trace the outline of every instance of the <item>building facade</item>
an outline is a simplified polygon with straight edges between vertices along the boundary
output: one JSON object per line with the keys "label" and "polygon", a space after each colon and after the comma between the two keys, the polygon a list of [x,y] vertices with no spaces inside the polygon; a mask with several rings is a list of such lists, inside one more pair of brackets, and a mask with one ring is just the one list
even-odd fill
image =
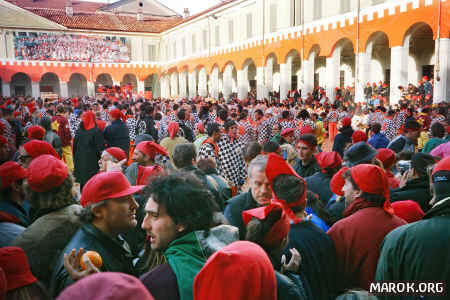
{"label": "building facade", "polygon": [[[301,88],[304,96],[318,86],[325,88],[329,98],[333,100],[336,87],[355,85],[356,101],[364,101],[363,88],[368,83],[387,82],[390,86],[390,101],[395,104],[401,94],[397,87],[419,82],[424,75],[435,79],[434,102],[450,100],[450,19],[450,0],[228,0],[195,16],[180,16],[155,1],[122,0],[107,6],[87,2],[78,7],[71,1],[49,8],[51,0],[0,0],[0,73],[3,96],[23,94],[37,97],[44,91],[52,91],[63,96],[94,95],[98,85],[125,85],[131,83],[138,94],[151,90],[153,95],[167,98],[205,96],[217,97],[221,92],[226,99],[233,93],[243,100],[251,89],[255,89],[258,100],[268,96],[270,91],[279,91],[281,99],[286,98],[289,90]],[[36,55],[55,43],[65,49],[72,47],[68,54],[61,50],[51,55]],[[34,44],[33,38],[50,41],[43,46]],[[80,45],[93,50],[79,52]]]}

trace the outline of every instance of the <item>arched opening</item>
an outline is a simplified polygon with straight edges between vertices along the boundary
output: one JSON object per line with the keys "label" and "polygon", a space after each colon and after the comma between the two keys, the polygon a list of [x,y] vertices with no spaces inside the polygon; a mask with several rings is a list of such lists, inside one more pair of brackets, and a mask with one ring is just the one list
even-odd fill
{"label": "arched opening", "polygon": [[247,98],[249,91],[252,95],[256,96],[257,81],[257,71],[256,66],[253,60],[254,59],[248,58],[244,63],[242,73],[243,79],[242,77],[243,85],[243,86],[238,88],[243,90],[238,91],[238,97]]}
{"label": "arched opening", "polygon": [[286,58],[286,62],[288,70],[288,75],[291,77],[286,79],[288,79],[289,87],[288,85],[289,90],[293,90],[302,89],[304,84],[304,78],[302,78],[302,68],[301,59],[299,54],[297,50],[293,50],[288,53],[288,54]]}
{"label": "arched opening", "polygon": [[423,76],[427,76],[430,78],[434,78],[435,50],[435,44],[433,38],[433,32],[431,27],[425,23],[419,23],[412,26],[407,32],[405,36],[404,45],[409,50],[408,65],[408,83],[416,84]]}
{"label": "arched opening", "polygon": [[96,91],[99,86],[112,87],[113,85],[113,80],[111,76],[111,75],[104,73],[99,75],[98,75],[96,79],[95,85],[96,87]]}
{"label": "arched opening", "polygon": [[71,75],[71,76],[68,83],[68,93],[69,97],[80,97],[85,96],[88,94],[87,89],[87,81],[85,77],[81,74],[77,73],[75,73]]}
{"label": "arched opening", "polygon": [[45,95],[47,95],[51,97],[56,94],[57,95],[61,94],[60,93],[60,86],[59,79],[57,75],[53,73],[46,73],[41,77],[40,84],[40,90],[41,94],[45,99]]}
{"label": "arched opening", "polygon": [[344,39],[340,41],[336,47],[340,47],[341,51],[340,55],[339,78],[338,86],[342,88],[348,87],[353,85],[355,76],[354,77],[355,71],[355,55],[354,51],[353,44],[349,39]]}
{"label": "arched opening", "polygon": [[151,99],[154,97],[158,97],[159,95],[159,91],[157,86],[158,82],[158,79],[156,74],[152,74],[148,76],[147,76],[144,81],[144,97],[147,99]]}
{"label": "arched opening", "polygon": [[31,79],[30,78],[27,74],[23,73],[17,73],[12,76],[10,84],[11,94],[13,96],[27,96],[32,95]]}
{"label": "arched opening", "polygon": [[322,55],[321,56],[320,47],[317,45],[311,49],[310,55],[310,59],[314,60],[313,64],[314,66],[313,71],[314,75],[314,79],[313,84],[314,88],[320,87],[324,88],[326,85],[326,56]]}
{"label": "arched opening", "polygon": [[130,85],[131,83],[133,93],[136,93],[137,89],[137,79],[136,75],[132,74],[125,74],[121,82],[121,87],[125,87]]}
{"label": "arched opening", "polygon": [[383,32],[376,32],[370,37],[366,47],[366,55],[369,60],[366,72],[363,77],[367,81],[362,83],[365,85],[368,83],[372,84],[374,82],[378,83],[379,81],[386,82],[389,86],[390,80],[390,74],[391,52],[389,46],[389,40],[387,34]]}

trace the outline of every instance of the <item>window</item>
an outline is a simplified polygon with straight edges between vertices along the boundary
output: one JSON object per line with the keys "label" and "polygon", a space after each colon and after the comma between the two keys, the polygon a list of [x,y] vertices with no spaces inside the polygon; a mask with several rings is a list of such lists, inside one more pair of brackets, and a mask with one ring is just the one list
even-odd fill
{"label": "window", "polygon": [[186,55],[186,41],[184,37],[182,40],[182,57],[185,57]]}
{"label": "window", "polygon": [[313,14],[314,20],[317,20],[322,18],[322,0],[315,0],[314,3],[314,10]]}
{"label": "window", "polygon": [[176,59],[177,55],[176,48],[176,42],[173,43],[173,44],[172,59]]}
{"label": "window", "polygon": [[204,29],[202,33],[203,37],[203,48],[205,51],[208,47],[208,32],[205,28],[205,31]]}
{"label": "window", "polygon": [[233,20],[229,20],[228,23],[229,38],[229,42],[230,44],[234,42],[234,27]]}
{"label": "window", "polygon": [[270,6],[270,22],[269,29],[270,27],[270,32],[273,32],[277,30],[277,5],[276,3],[272,3]]}
{"label": "window", "polygon": [[246,15],[247,29],[247,39],[248,39],[252,38],[253,34],[253,30],[252,26],[253,22],[253,17],[251,13],[249,13]]}
{"label": "window", "polygon": [[192,36],[192,53],[195,53],[197,51],[196,42],[196,37],[194,33]]}
{"label": "window", "polygon": [[219,37],[220,33],[220,29],[219,25],[216,25],[215,28],[215,46],[218,47],[220,46],[220,41]]}
{"label": "window", "polygon": [[341,7],[340,12],[341,14],[349,12],[351,8],[350,0],[341,0]]}
{"label": "window", "polygon": [[148,45],[148,61],[156,61],[156,46],[154,45]]}

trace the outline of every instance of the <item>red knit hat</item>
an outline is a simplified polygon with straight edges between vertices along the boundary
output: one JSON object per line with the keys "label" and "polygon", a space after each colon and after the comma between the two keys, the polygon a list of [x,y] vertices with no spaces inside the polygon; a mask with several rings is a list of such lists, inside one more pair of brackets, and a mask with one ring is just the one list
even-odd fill
{"label": "red knit hat", "polygon": [[126,117],[122,112],[122,111],[116,108],[117,109],[112,109],[109,114],[110,114],[111,118],[116,119],[120,119],[124,122],[126,122]]}
{"label": "red knit hat", "polygon": [[179,130],[179,124],[176,122],[170,122],[168,126],[168,130],[170,138],[174,139],[177,134]]}
{"label": "red knit hat", "polygon": [[41,155],[32,161],[29,166],[27,170],[27,179],[30,189],[36,192],[46,192],[58,187],[63,184],[66,179],[68,175],[68,169],[65,163],[51,155]]}
{"label": "red knit hat", "polygon": [[307,125],[305,126],[304,126],[300,129],[300,133],[301,135],[306,134],[312,134],[313,132],[313,130],[311,126]]}
{"label": "red knit hat", "polygon": [[263,244],[271,247],[280,245],[282,241],[286,238],[289,232],[290,226],[289,220],[283,209],[281,205],[277,203],[273,203],[269,205],[248,210],[242,212],[243,223],[247,226],[250,221],[254,217],[260,220],[264,220],[271,212],[276,210],[281,211],[281,216],[279,220],[275,223],[267,234],[264,238]]}
{"label": "red knit hat", "polygon": [[18,247],[4,247],[0,249],[0,268],[2,268],[6,276],[7,284],[7,290],[8,292],[18,288],[26,286],[35,283],[37,280],[31,272],[28,260],[26,255],[23,249]]}
{"label": "red knit hat", "polygon": [[380,160],[382,162],[383,166],[386,170],[390,170],[393,166],[396,160],[396,156],[395,152],[390,149],[385,148],[381,148],[377,150],[378,154],[377,153],[376,158]]}
{"label": "red knit hat", "polygon": [[344,192],[342,190],[343,187],[345,183],[345,179],[343,177],[344,173],[348,170],[348,167],[343,167],[336,173],[335,173],[330,182],[330,188],[333,193],[337,195],[342,196],[344,195]]}
{"label": "red knit hat", "polygon": [[450,156],[439,161],[434,168],[432,172],[432,175],[440,171],[450,171]]}
{"label": "red knit hat", "polygon": [[351,120],[353,120],[349,117],[344,117],[346,118],[342,119],[341,123],[343,127],[346,127],[351,125]]}
{"label": "red knit hat", "polygon": [[112,156],[119,161],[121,161],[128,158],[126,154],[121,148],[117,147],[111,147],[104,150],[107,152]]}
{"label": "red knit hat", "polygon": [[425,214],[419,205],[414,201],[410,200],[406,200],[404,201],[397,201],[392,203],[391,205],[394,211],[394,214],[409,223],[415,222],[421,220]]}
{"label": "red knit hat", "polygon": [[53,147],[47,142],[38,140],[32,140],[24,144],[24,148],[26,151],[33,159],[41,155],[49,154],[59,159],[61,158],[59,156]]}
{"label": "red knit hat", "polygon": [[15,181],[26,178],[26,170],[20,165],[17,162],[9,161],[0,165],[0,184],[1,182],[0,188],[5,189],[9,188]]}
{"label": "red knit hat", "polygon": [[367,137],[366,133],[360,130],[356,130],[352,135],[352,142],[354,143],[363,142],[367,142]]}
{"label": "red knit hat", "polygon": [[393,210],[390,204],[389,193],[389,186],[388,179],[383,169],[377,166],[369,164],[362,164],[352,167],[350,170],[352,178],[361,191],[366,192],[372,194],[383,195],[385,199],[383,209],[387,212],[392,215],[393,214]]}
{"label": "red knit hat", "polygon": [[273,191],[273,181],[277,176],[285,174],[289,175],[293,175],[299,178],[303,181],[304,185],[304,192],[298,201],[291,203],[287,203],[285,200],[277,198],[274,192],[272,202],[279,203],[283,208],[290,220],[295,224],[299,223],[302,220],[296,216],[292,210],[292,207],[295,207],[306,204],[306,198],[307,192],[306,185],[306,181],[296,173],[292,167],[280,156],[278,154],[270,153],[268,156],[266,169],[265,173],[268,180]]}
{"label": "red knit hat", "polygon": [[287,128],[282,131],[281,132],[281,136],[283,136],[283,137],[287,135],[292,134],[294,133],[294,129],[290,128]]}
{"label": "red knit hat", "polygon": [[164,172],[163,168],[157,165],[155,165],[150,167],[138,166],[138,172],[136,184],[139,185],[147,185],[152,178],[153,177],[158,176],[163,174]]}
{"label": "red knit hat", "polygon": [[154,158],[156,154],[160,154],[164,156],[168,156],[169,155],[166,149],[164,148],[160,145],[154,142],[150,141],[142,141],[144,142],[140,142],[137,146],[136,149],[152,158]]}
{"label": "red knit hat", "polygon": [[275,300],[277,296],[277,288],[274,270],[271,262],[266,253],[259,245],[246,241],[237,241],[221,249],[210,257],[195,278],[193,286],[193,300],[200,300],[208,299],[221,300],[235,300],[246,299]]}
{"label": "red knit hat", "polygon": [[331,168],[335,168],[341,166],[342,162],[341,156],[336,152],[321,152],[315,155],[317,162],[322,169]]}
{"label": "red knit hat", "polygon": [[28,139],[35,139],[42,140],[45,134],[45,130],[43,127],[36,125],[32,125],[34,126],[30,126],[27,130],[27,135]]}
{"label": "red knit hat", "polygon": [[5,137],[0,135],[0,145],[2,145],[9,144],[8,139]]}
{"label": "red knit hat", "polygon": [[104,200],[118,198],[134,194],[140,192],[144,187],[143,185],[131,186],[129,182],[125,176],[120,172],[115,171],[113,172],[105,172],[99,173],[92,177],[85,185],[82,192],[81,200],[81,204],[83,207],[100,202]]}
{"label": "red knit hat", "polygon": [[87,130],[89,130],[95,127],[96,123],[96,119],[95,115],[93,111],[87,111],[83,113],[81,117],[84,129]]}

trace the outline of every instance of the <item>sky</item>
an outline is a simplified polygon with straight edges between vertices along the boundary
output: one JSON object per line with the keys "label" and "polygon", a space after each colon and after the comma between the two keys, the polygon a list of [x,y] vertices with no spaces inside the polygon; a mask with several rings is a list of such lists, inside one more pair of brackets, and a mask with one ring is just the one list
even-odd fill
{"label": "sky", "polygon": [[[189,8],[190,14],[192,15],[200,12],[207,9],[212,6],[217,4],[221,2],[220,0],[194,0],[196,1],[188,0],[158,0],[159,2],[176,11],[182,15],[185,7]],[[86,0],[84,1],[96,2],[100,2],[107,3],[107,0]],[[111,0],[111,3],[117,1],[115,0]]]}

